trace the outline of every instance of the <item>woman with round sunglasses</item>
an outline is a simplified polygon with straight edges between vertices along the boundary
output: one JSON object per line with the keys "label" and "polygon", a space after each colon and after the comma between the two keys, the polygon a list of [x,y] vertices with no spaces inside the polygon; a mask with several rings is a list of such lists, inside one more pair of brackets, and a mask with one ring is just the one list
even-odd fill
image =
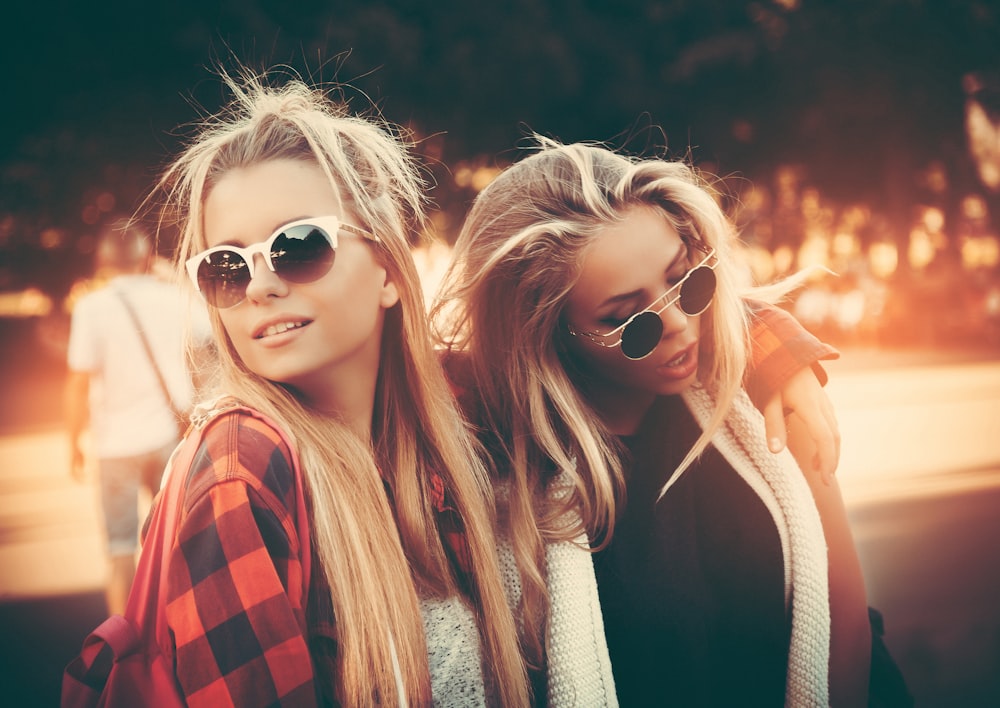
{"label": "woman with round sunglasses", "polygon": [[[190,706],[339,705],[527,705],[529,692],[513,616],[506,601],[497,559],[490,485],[432,346],[409,239],[424,226],[423,182],[399,135],[381,121],[358,117],[295,79],[270,88],[266,76],[247,75],[223,78],[236,97],[182,152],[162,178],[166,215],[180,215],[179,265],[209,307],[219,352],[217,387],[205,404],[202,419],[211,418],[204,445],[188,474],[179,534],[172,552],[166,602],[178,685]],[[312,573],[303,601],[301,542],[296,533],[292,453],[268,425],[231,407],[237,404],[261,412],[293,439],[308,502]]]}
{"label": "woman with round sunglasses", "polygon": [[[520,608],[531,665],[546,668],[551,695],[554,662],[571,633],[563,622],[569,607],[592,607],[592,675],[578,679],[616,688],[604,702],[626,705],[866,705],[870,638],[863,578],[836,481],[820,474],[795,414],[788,419],[797,460],[787,450],[775,455],[765,444],[764,420],[744,390],[750,336],[733,231],[709,186],[684,162],[630,158],[596,145],[562,145],[543,139],[541,150],[506,169],[476,198],[458,240],[438,311],[465,407],[479,427],[503,492],[511,554],[521,576]],[[577,564],[569,580],[564,565],[574,543],[592,550],[594,563]]]}

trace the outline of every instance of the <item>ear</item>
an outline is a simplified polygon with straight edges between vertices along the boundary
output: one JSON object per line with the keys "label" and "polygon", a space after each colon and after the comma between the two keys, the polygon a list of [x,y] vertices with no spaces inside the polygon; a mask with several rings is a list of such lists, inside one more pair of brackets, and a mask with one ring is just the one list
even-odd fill
{"label": "ear", "polygon": [[379,302],[382,309],[390,309],[398,303],[400,298],[399,294],[399,290],[393,278],[387,269],[383,268],[384,277],[384,281],[381,287]]}

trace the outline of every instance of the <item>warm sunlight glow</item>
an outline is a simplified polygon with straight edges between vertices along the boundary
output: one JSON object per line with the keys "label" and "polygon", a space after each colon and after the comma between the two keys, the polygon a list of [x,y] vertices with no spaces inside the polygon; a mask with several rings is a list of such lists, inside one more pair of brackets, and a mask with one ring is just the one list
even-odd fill
{"label": "warm sunlight glow", "polygon": [[898,265],[898,250],[895,244],[888,242],[879,242],[872,244],[869,250],[869,258],[871,270],[876,277],[883,278],[887,278],[895,272]]}
{"label": "warm sunlight glow", "polygon": [[996,237],[986,236],[966,239],[961,246],[962,261],[965,268],[970,270],[980,268],[994,268],[1000,261],[1000,244]]}
{"label": "warm sunlight glow", "polygon": [[0,317],[37,317],[49,315],[53,308],[53,300],[38,288],[28,288],[23,291],[0,293]]}
{"label": "warm sunlight glow", "polygon": [[911,231],[908,252],[908,259],[910,266],[917,270],[921,270],[928,266],[933,260],[936,254],[936,249],[931,237],[923,228],[918,228]]}

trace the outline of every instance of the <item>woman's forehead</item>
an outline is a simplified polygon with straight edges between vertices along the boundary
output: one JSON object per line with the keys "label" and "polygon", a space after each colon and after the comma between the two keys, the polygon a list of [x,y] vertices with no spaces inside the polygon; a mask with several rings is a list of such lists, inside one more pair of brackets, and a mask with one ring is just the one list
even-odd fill
{"label": "woman's forehead", "polygon": [[676,230],[659,210],[646,207],[635,207],[628,211],[622,220],[599,229],[583,256],[580,277],[610,284],[629,282],[634,274],[641,276],[644,272],[661,273],[684,252],[684,243]]}

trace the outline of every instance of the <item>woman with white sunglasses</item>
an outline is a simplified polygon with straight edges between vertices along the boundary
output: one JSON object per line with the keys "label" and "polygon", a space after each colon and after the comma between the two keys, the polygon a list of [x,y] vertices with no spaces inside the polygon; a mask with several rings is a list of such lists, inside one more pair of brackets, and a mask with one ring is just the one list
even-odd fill
{"label": "woman with white sunglasses", "polygon": [[[168,217],[180,216],[179,263],[209,309],[219,352],[218,387],[206,408],[215,413],[192,470],[172,470],[189,476],[177,543],[172,549],[166,604],[178,684],[189,706],[340,705],[525,705],[530,699],[516,629],[498,573],[490,488],[431,344],[419,281],[410,252],[410,238],[424,226],[424,185],[400,138],[380,121],[353,116],[319,91],[293,80],[273,88],[251,74],[224,79],[236,98],[194,138],[162,178]],[[302,594],[302,539],[297,538],[291,452],[268,425],[231,407],[237,404],[262,412],[291,438],[303,472],[313,563],[305,600]]]}
{"label": "woman with white sunglasses", "polygon": [[[502,489],[512,555],[520,573],[520,609],[532,666],[547,673],[550,698],[564,683],[604,692],[602,702],[629,705],[866,705],[870,642],[864,584],[836,482],[815,465],[807,439],[790,438],[802,469],[788,451],[775,455],[765,444],[764,420],[744,390],[750,335],[732,229],[709,187],[683,162],[632,159],[598,146],[562,145],[542,139],[541,150],[506,169],[477,198],[459,236],[439,312],[466,408],[479,426]],[[579,636],[581,621],[564,622],[580,606],[593,609],[589,672],[576,675],[562,663],[568,637]],[[594,559],[565,570],[575,542],[592,548]],[[800,422],[794,413],[788,421],[793,433]]]}

